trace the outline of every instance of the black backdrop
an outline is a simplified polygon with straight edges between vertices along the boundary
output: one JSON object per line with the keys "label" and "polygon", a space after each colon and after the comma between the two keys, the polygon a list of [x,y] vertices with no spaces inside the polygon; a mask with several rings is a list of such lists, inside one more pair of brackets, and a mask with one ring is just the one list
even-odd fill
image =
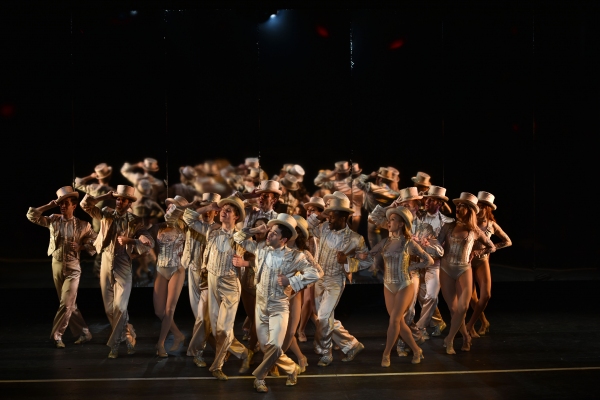
{"label": "black backdrop", "polygon": [[[307,171],[308,187],[319,169],[332,168],[335,161],[351,159],[369,172],[388,164],[401,169],[401,187],[410,186],[410,178],[419,170],[431,173],[433,183],[447,187],[451,199],[463,192],[489,191],[497,196],[497,219],[513,240],[514,246],[493,256],[496,262],[527,268],[569,268],[583,265],[571,253],[596,237],[583,226],[581,232],[573,225],[597,212],[576,201],[580,193],[591,189],[599,99],[598,63],[600,30],[596,5],[569,2],[564,5],[489,3],[485,6],[439,8],[403,6],[368,9],[281,9],[273,19],[269,10],[188,7],[182,10],[92,8],[12,8],[0,13],[0,108],[4,180],[0,259],[44,257],[48,233],[25,220],[26,207],[42,205],[54,198],[56,189],[71,183],[73,170],[78,177],[89,174],[98,162],[109,162],[117,172],[124,161],[137,162],[148,156],[158,159],[162,168],[158,176],[164,178],[167,158],[170,182],[178,180],[178,167],[224,156],[234,164],[260,154],[264,170],[274,174],[284,162],[300,163]],[[126,183],[116,172],[112,184]],[[590,246],[592,256],[598,256],[597,246]]]}

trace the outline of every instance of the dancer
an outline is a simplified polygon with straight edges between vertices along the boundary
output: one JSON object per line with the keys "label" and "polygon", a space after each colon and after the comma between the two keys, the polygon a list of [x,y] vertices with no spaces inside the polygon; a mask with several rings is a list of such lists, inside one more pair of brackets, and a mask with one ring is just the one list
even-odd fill
{"label": "dancer", "polygon": [[[202,265],[207,242],[207,233],[200,233],[193,229],[186,229],[186,243],[182,260],[183,265],[188,269],[188,284],[190,303],[195,319],[192,337],[188,346],[186,355],[194,357],[194,363],[199,367],[205,367],[206,363],[203,357],[203,352],[208,341],[214,349],[217,345],[211,332],[208,304],[208,270]],[[199,215],[206,231],[218,229],[219,225],[213,220],[219,211],[212,209]],[[221,195],[214,193],[203,193],[198,205],[204,207],[221,200]]]}
{"label": "dancer", "polygon": [[196,171],[193,167],[189,166],[184,166],[179,168],[180,176],[180,182],[170,186],[168,189],[168,194],[169,198],[173,198],[178,195],[185,198],[188,202],[192,202],[195,196],[199,196],[200,194],[195,187],[194,184],[198,175]]}
{"label": "dancer", "polygon": [[479,211],[477,197],[467,192],[462,192],[459,198],[452,201],[456,204],[456,217],[457,221],[443,226],[439,236],[439,241],[444,247],[445,251],[441,261],[441,270],[440,277],[442,293],[451,313],[451,323],[448,335],[444,340],[447,354],[456,354],[453,345],[454,338],[459,329],[463,337],[462,351],[470,351],[471,339],[466,328],[465,317],[473,290],[471,268],[470,262],[475,241],[481,242],[485,248],[481,251],[481,255],[493,252],[497,249],[489,238],[478,228],[476,216]]}
{"label": "dancer", "polygon": [[[112,331],[107,344],[111,348],[108,358],[117,358],[119,344],[125,339],[127,346],[127,354],[135,354],[136,335],[132,325],[127,322],[129,318],[127,308],[132,286],[132,269],[131,262],[133,258],[149,251],[154,245],[154,241],[145,228],[141,219],[127,211],[132,202],[136,201],[133,187],[125,185],[118,185],[116,193],[112,191],[104,195],[97,197],[87,194],[81,202],[81,208],[93,218],[101,221],[101,229],[94,244],[97,252],[102,254],[100,285],[106,314],[111,325]],[[116,205],[115,210],[105,207],[101,210],[95,206],[98,202],[111,198],[115,199]]]}
{"label": "dancer", "polygon": [[[471,336],[477,338],[488,333],[490,324],[483,313],[491,296],[491,274],[489,262],[489,254],[485,253],[485,248],[477,241],[473,247],[473,251],[474,257],[472,261],[472,268],[473,278],[479,287],[480,292],[479,299],[474,285],[470,304],[473,312],[467,326],[467,330]],[[495,196],[490,193],[481,190],[478,194],[478,205],[480,210],[477,216],[478,227],[485,233],[488,238],[495,234],[502,241],[495,244],[496,250],[508,247],[512,245],[510,238],[500,227],[496,221],[492,211],[498,209],[494,202]],[[479,318],[482,324],[479,331],[475,332],[474,326]]]}
{"label": "dancer", "polygon": [[[182,218],[188,227],[207,237],[207,245],[203,257],[208,273],[208,307],[212,333],[216,340],[215,359],[209,369],[218,380],[225,380],[229,378],[221,371],[228,350],[243,361],[240,373],[248,372],[251,358],[250,352],[234,337],[233,326],[239,302],[241,289],[236,268],[233,264],[233,255],[243,255],[244,249],[232,241],[233,235],[237,232],[236,223],[245,218],[244,205],[236,195],[222,199],[217,203],[212,203],[195,211],[187,208]],[[200,215],[211,210],[220,210],[221,227],[213,229],[206,223],[199,219]]]}
{"label": "dancer", "polygon": [[295,239],[297,235],[295,228],[297,223],[292,216],[282,213],[275,219],[268,222],[269,231],[266,242],[267,246],[260,246],[249,237],[258,231],[267,231],[265,226],[244,230],[234,235],[234,240],[249,252],[256,255],[255,271],[257,276],[256,320],[258,340],[264,355],[262,363],[252,372],[255,377],[254,386],[257,392],[268,392],[265,378],[275,364],[289,375],[285,385],[291,386],[297,384],[297,376],[300,372],[300,367],[285,355],[282,348],[287,329],[289,317],[289,301],[284,289],[289,285],[293,291],[297,293],[309,284],[318,279],[318,272],[301,252],[287,248],[286,243],[291,239]]}
{"label": "dancer", "polygon": [[282,194],[279,199],[278,210],[282,210],[282,212],[291,215],[293,215],[297,206],[299,205],[299,200],[297,196],[297,192],[299,188],[298,179],[297,177],[289,173],[288,173],[279,181],[282,192]]}
{"label": "dancer", "polygon": [[274,208],[277,203],[282,193],[279,182],[272,180],[266,180],[261,182],[261,184],[257,190],[253,193],[246,193],[241,196],[245,199],[249,199],[258,198],[259,209],[253,208],[250,204],[245,205],[247,216],[245,217],[243,227],[252,227],[256,219],[260,217],[266,218],[269,220],[276,219],[277,214]]}
{"label": "dancer", "polygon": [[[387,208],[386,215],[390,236],[377,244],[369,253],[372,257],[380,253],[383,257],[384,263],[384,293],[386,308],[390,317],[386,345],[383,355],[381,367],[390,367],[390,356],[399,334],[413,351],[412,364],[420,363],[423,358],[423,352],[418,346],[404,317],[413,301],[415,288],[411,281],[411,275],[408,267],[418,270],[429,267],[433,264],[433,260],[412,237],[413,215],[409,210],[401,206],[396,208]],[[411,263],[411,257],[417,257],[421,260],[415,263]],[[367,257],[361,253],[360,258]],[[422,338],[418,343],[423,343]]]}
{"label": "dancer", "polygon": [[322,213],[319,217],[313,214],[307,219],[313,236],[320,239],[317,263],[323,268],[324,276],[318,280],[315,286],[315,301],[317,312],[317,330],[315,338],[315,351],[322,356],[318,363],[319,366],[327,366],[333,361],[332,340],[336,343],[346,355],[341,361],[345,362],[352,361],[365,347],[342,326],[341,322],[334,319],[334,310],[340,299],[345,285],[346,273],[355,272],[359,270],[369,268],[374,260],[368,255],[363,261],[357,258],[358,254],[368,251],[363,237],[350,229],[347,225],[348,220],[353,211],[350,207],[350,201],[347,197],[343,198],[332,196],[325,211],[329,223],[324,223],[325,218]]}
{"label": "dancer", "polygon": [[[158,172],[159,168],[158,161],[153,158],[145,158],[144,160],[134,164],[130,164],[125,162],[120,171],[123,176],[132,183],[133,186],[137,188],[138,182],[142,179],[146,179],[151,183],[153,190],[151,195],[152,201],[161,202],[165,199],[166,191],[165,185],[163,181],[154,177],[153,173]],[[135,172],[136,168],[140,168],[144,171],[143,173]]]}
{"label": "dancer", "polygon": [[155,251],[157,255],[156,271],[157,271],[153,289],[153,303],[156,316],[161,320],[161,327],[155,353],[160,357],[168,357],[164,344],[169,330],[174,334],[174,341],[170,351],[176,351],[185,338],[183,334],[176,325],[173,319],[176,307],[185,279],[185,268],[181,261],[186,241],[185,225],[181,219],[185,210],[190,204],[186,199],[180,196],[173,198],[167,198],[165,202],[167,209],[164,222],[152,226],[149,231],[155,242]]}
{"label": "dancer", "polygon": [[[71,332],[78,338],[74,344],[82,344],[91,340],[92,336],[76,304],[77,292],[81,275],[80,258],[80,250],[85,250],[92,255],[96,254],[93,244],[97,236],[88,222],[80,220],[74,216],[74,211],[77,206],[76,200],[80,195],[70,186],[61,187],[56,193],[58,198],[45,205],[37,208],[30,207],[27,213],[27,217],[31,222],[50,229],[50,241],[47,254],[52,257],[52,271],[54,283],[60,301],[58,310],[55,316],[51,333],[56,348],[66,348],[62,339],[67,326],[70,326]],[[59,206],[61,214],[53,214],[48,217],[41,215],[46,211]]]}

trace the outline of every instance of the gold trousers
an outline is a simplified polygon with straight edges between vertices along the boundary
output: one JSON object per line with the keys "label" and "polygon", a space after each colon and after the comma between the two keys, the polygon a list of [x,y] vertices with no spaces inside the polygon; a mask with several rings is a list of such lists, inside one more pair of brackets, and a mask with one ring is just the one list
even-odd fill
{"label": "gold trousers", "polygon": [[55,287],[60,301],[58,310],[55,316],[51,333],[51,339],[60,340],[69,325],[72,333],[76,337],[88,332],[88,328],[76,304],[77,293],[81,272],[79,262],[71,263],[63,263],[52,258],[52,270]]}

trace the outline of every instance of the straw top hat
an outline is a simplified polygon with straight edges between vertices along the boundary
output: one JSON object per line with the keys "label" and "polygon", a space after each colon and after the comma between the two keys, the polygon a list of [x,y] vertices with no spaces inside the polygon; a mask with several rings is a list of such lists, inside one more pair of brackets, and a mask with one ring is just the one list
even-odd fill
{"label": "straw top hat", "polygon": [[288,172],[280,182],[280,184],[289,190],[294,191],[299,189],[298,180],[298,178]]}
{"label": "straw top hat", "polygon": [[219,207],[223,207],[224,205],[229,204],[233,206],[238,208],[240,216],[238,222],[243,222],[245,218],[245,212],[244,205],[241,199],[240,199],[236,196],[229,196],[229,197],[222,199],[217,203]]}
{"label": "straw top hat", "polygon": [[400,178],[400,171],[397,169],[391,166],[388,166],[387,169],[392,172],[393,178],[394,181],[398,182]]}
{"label": "straw top hat", "polygon": [[150,158],[145,158],[143,162],[143,169],[149,172],[157,172],[159,169],[158,162],[156,159]]}
{"label": "straw top hat", "polygon": [[488,192],[483,191],[479,191],[477,196],[478,202],[479,203],[490,206],[494,210],[498,209],[497,208],[497,207],[494,203],[495,197],[494,195]]}
{"label": "straw top hat", "polygon": [[203,170],[205,174],[210,176],[219,175],[219,169],[215,161],[205,161],[203,165]]}
{"label": "straw top hat", "polygon": [[319,197],[311,197],[309,202],[306,203],[305,202],[303,206],[306,210],[307,206],[312,206],[318,208],[320,208],[322,212],[325,208],[325,203],[323,199]]}
{"label": "straw top hat", "polygon": [[389,219],[392,214],[396,214],[398,215],[403,219],[405,224],[410,227],[412,226],[413,218],[412,214],[407,208],[400,206],[396,207],[387,209],[386,213],[386,217],[389,221]]}
{"label": "straw top hat", "polygon": [[411,178],[411,179],[415,184],[423,186],[431,186],[430,177],[431,176],[426,173],[418,171],[416,176]]}
{"label": "straw top hat", "polygon": [[[136,190],[132,187],[128,185],[117,185],[117,190],[113,192],[113,196],[116,197],[122,197],[130,200],[131,201],[135,202],[137,199],[134,194]],[[150,183],[146,180],[141,180],[146,182]]]}
{"label": "straw top hat", "polygon": [[140,179],[136,185],[136,188],[138,191],[142,196],[151,196],[153,192],[153,188],[151,182],[146,179]]}
{"label": "straw top hat", "polygon": [[296,220],[297,226],[301,231],[304,237],[307,239],[309,238],[308,223],[302,216],[298,215],[293,215],[293,218]]}
{"label": "straw top hat", "polygon": [[470,207],[477,213],[479,212],[479,208],[477,205],[478,201],[477,197],[470,193],[466,192],[462,192],[459,198],[457,199],[453,199],[454,204],[458,204],[461,203],[466,205]]}
{"label": "straw top hat", "polygon": [[390,180],[394,180],[394,175],[392,171],[385,167],[380,167],[378,171],[377,176],[378,176],[384,179]]}
{"label": "straw top hat", "polygon": [[338,172],[349,172],[350,170],[350,166],[348,162],[346,161],[339,161],[335,163],[335,171]]}
{"label": "straw top hat", "polygon": [[405,201],[422,199],[423,196],[419,195],[418,189],[415,187],[409,187],[400,190],[399,201],[400,203]]}
{"label": "straw top hat", "polygon": [[187,207],[190,203],[184,197],[177,195],[173,198],[168,198],[164,201],[167,207],[171,205],[172,204],[174,204],[179,207]]}
{"label": "straw top hat", "polygon": [[189,180],[193,180],[197,175],[197,173],[194,168],[193,168],[190,166],[186,166],[184,167],[180,167],[179,171],[185,178]]}
{"label": "straw top hat", "polygon": [[295,229],[297,225],[296,220],[290,215],[285,213],[281,213],[276,217],[278,218],[268,221],[267,226],[271,227],[274,225],[283,225],[290,229],[292,236],[289,240],[295,240],[298,236]]}
{"label": "straw top hat", "polygon": [[203,193],[200,200],[200,204],[205,205],[207,205],[214,202],[217,203],[221,200],[221,195],[216,193],[204,192],[206,193]]}
{"label": "straw top hat", "polygon": [[258,158],[246,158],[245,161],[245,165],[250,168],[260,169],[259,168],[260,166]]}
{"label": "straw top hat", "polygon": [[260,186],[256,193],[260,194],[265,193],[275,193],[280,195],[283,193],[280,189],[280,184],[278,181],[270,180],[262,180]]}
{"label": "straw top hat", "polygon": [[354,175],[357,175],[361,173],[362,171],[362,169],[360,168],[358,163],[352,163],[351,167],[352,171],[351,173]]}
{"label": "straw top hat", "polygon": [[328,194],[323,197],[323,199],[326,205],[327,205],[327,202],[334,198],[343,199],[348,199],[347,195],[340,191],[336,191],[331,194]]}
{"label": "straw top hat", "polygon": [[353,215],[354,211],[350,206],[350,201],[347,197],[343,198],[335,197],[335,196],[331,198],[330,197],[327,208],[323,211],[327,212],[334,211],[346,211]]}
{"label": "straw top hat", "polygon": [[68,197],[72,197],[79,198],[79,193],[76,191],[70,186],[64,186],[57,190],[56,194],[57,196],[56,202],[59,203],[64,199]]}
{"label": "straw top hat", "polygon": [[103,179],[108,177],[111,176],[112,172],[112,167],[107,165],[106,163],[99,163],[94,169],[96,176],[97,179]]}
{"label": "straw top hat", "polygon": [[431,186],[430,186],[426,194],[423,195],[423,197],[429,197],[439,199],[446,201],[448,201],[448,197],[445,196],[446,192],[446,189],[442,187],[434,185],[433,185]]}
{"label": "straw top hat", "polygon": [[293,175],[298,179],[298,182],[302,182],[304,177],[305,173],[304,169],[299,165],[295,164],[297,165],[292,166],[288,172]]}

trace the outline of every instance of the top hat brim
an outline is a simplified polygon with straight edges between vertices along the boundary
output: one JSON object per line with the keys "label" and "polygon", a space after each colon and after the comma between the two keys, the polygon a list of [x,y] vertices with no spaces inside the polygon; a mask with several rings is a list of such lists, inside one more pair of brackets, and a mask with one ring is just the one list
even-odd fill
{"label": "top hat brim", "polygon": [[405,224],[409,226],[409,229],[412,225],[413,219],[411,214],[410,216],[406,214],[396,210],[396,208],[390,208],[386,210],[386,219],[390,218],[391,214],[395,214],[400,216],[403,220]]}
{"label": "top hat brim", "polygon": [[497,208],[497,206],[495,204],[485,200],[479,200],[478,198],[478,203],[479,203],[490,206],[494,210],[498,209]]}
{"label": "top hat brim", "polygon": [[351,213],[349,214],[354,214],[354,210],[353,209],[341,206],[332,206],[325,209],[324,212],[337,211],[343,211]]}
{"label": "top hat brim", "polygon": [[322,212],[325,208],[323,204],[317,203],[308,202],[303,204],[303,208],[306,209],[307,206],[313,206],[321,209]]}
{"label": "top hat brim", "polygon": [[403,198],[399,200],[399,203],[406,202],[404,201],[416,200],[420,200],[424,197],[421,195],[417,195],[419,196],[412,196],[407,198]]}
{"label": "top hat brim", "polygon": [[428,195],[426,194],[421,197],[428,197],[442,200],[446,202],[450,199],[449,198],[445,196],[437,195]]}
{"label": "top hat brim", "polygon": [[304,227],[302,225],[298,224],[297,226],[301,231],[304,237],[307,239],[309,238],[309,234],[308,230]]}
{"label": "top hat brim", "polygon": [[425,183],[421,181],[418,180],[417,177],[411,177],[411,179],[415,184],[423,186],[429,187],[432,185],[429,183]]}
{"label": "top hat brim", "polygon": [[290,185],[286,185],[286,184],[282,182],[281,184],[287,189],[291,191],[295,191],[299,189],[299,185],[296,182]]}
{"label": "top hat brim", "polygon": [[113,167],[109,166],[107,168],[109,173],[102,175],[98,172],[96,172],[96,178],[99,179],[103,179],[111,176],[112,174],[112,168]]}
{"label": "top hat brim", "polygon": [[281,195],[282,193],[282,191],[280,190],[274,190],[266,189],[264,190],[257,190],[256,192],[257,194],[268,193],[272,193]]}
{"label": "top hat brim", "polygon": [[474,203],[470,201],[462,199],[458,198],[460,199],[453,199],[453,203],[456,205],[460,203],[465,204],[470,207],[477,213],[479,212],[479,207]]}
{"label": "top hat brim", "polygon": [[137,197],[124,194],[121,194],[113,192],[113,197],[120,197],[128,199],[133,202],[137,201]]}
{"label": "top hat brim", "polygon": [[75,191],[61,196],[56,200],[56,203],[60,203],[63,200],[68,197],[72,197],[79,198],[79,193]]}
{"label": "top hat brim", "polygon": [[226,199],[222,199],[217,203],[219,207],[223,207],[226,203],[227,204],[231,205],[237,208],[240,212],[240,219],[236,222],[243,222],[245,219],[245,212],[244,207],[240,208],[240,206],[236,201],[229,198],[224,198]]}
{"label": "top hat brim", "polygon": [[160,168],[159,167],[159,166],[154,167],[156,168],[151,168],[144,166],[142,167],[145,171],[150,172],[158,172]]}
{"label": "top hat brim", "polygon": [[274,225],[282,225],[287,227],[292,233],[292,237],[288,240],[294,240],[298,237],[297,232],[294,227],[290,224],[288,222],[276,219],[271,219],[273,220],[268,221],[267,226],[271,227]]}

